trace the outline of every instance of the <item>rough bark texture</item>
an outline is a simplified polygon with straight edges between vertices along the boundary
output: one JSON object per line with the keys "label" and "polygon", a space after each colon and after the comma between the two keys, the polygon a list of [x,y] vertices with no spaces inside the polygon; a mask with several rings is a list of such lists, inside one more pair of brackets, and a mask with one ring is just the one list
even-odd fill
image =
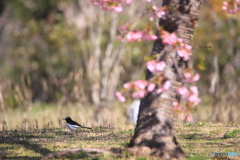
{"label": "rough bark texture", "polygon": [[[130,152],[140,155],[149,155],[158,157],[162,159],[184,159],[184,153],[182,149],[178,146],[175,136],[175,130],[174,115],[171,108],[173,101],[180,101],[180,97],[176,94],[175,89],[183,85],[181,73],[187,68],[187,63],[182,60],[172,48],[171,46],[163,46],[161,39],[155,41],[151,54],[158,54],[157,59],[161,61],[165,61],[167,65],[165,69],[164,74],[167,79],[171,81],[172,85],[169,90],[165,91],[161,95],[157,95],[150,94],[143,99],[141,101],[137,124],[133,138],[130,142],[129,147]],[[198,14],[200,7],[200,0],[163,0],[162,6],[166,6],[170,8],[170,12],[160,19],[159,24],[160,27],[169,32],[175,32],[183,39],[184,43],[190,45],[193,36],[195,20],[198,18]],[[153,76],[148,70],[147,72],[146,79],[150,78]]]}

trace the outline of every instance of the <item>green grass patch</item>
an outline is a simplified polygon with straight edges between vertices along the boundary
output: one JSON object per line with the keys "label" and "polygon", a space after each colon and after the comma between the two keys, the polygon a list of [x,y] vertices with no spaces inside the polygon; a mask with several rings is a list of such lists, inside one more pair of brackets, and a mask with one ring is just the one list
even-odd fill
{"label": "green grass patch", "polygon": [[233,131],[225,133],[223,137],[224,138],[236,138],[240,137],[240,130],[233,130]]}
{"label": "green grass patch", "polygon": [[196,126],[207,126],[211,125],[211,123],[202,121],[198,121],[200,122],[188,122],[183,125],[187,127]]}

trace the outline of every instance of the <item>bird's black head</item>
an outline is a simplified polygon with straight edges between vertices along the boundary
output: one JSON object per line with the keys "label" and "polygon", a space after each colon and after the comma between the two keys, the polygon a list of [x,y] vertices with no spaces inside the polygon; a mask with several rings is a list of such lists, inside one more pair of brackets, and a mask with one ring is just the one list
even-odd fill
{"label": "bird's black head", "polygon": [[72,119],[69,117],[65,117],[67,118],[62,118],[67,121],[68,121]]}

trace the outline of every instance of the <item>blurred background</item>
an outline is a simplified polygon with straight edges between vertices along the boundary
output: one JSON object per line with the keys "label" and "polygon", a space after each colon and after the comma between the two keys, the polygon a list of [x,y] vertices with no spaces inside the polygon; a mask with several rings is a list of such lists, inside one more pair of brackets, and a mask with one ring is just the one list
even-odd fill
{"label": "blurred background", "polygon": [[[136,29],[142,29],[149,24],[147,16],[139,17],[147,4],[136,1],[130,6],[124,6],[124,12],[117,14],[102,11],[99,7],[93,6],[89,1],[81,0],[43,0],[39,1],[33,0],[0,0],[0,130],[8,129],[36,127],[61,127],[64,123],[61,118],[68,116],[83,124],[90,125],[117,125],[128,124],[128,106],[133,100],[129,97],[127,103],[120,103],[114,97],[114,92],[119,89],[125,82],[145,78],[144,57],[150,54],[153,42],[123,43],[117,40],[119,25],[123,25],[126,21],[138,22]],[[197,28],[195,30],[193,43],[194,49],[190,66],[202,75],[198,85],[200,91],[201,103],[194,112],[194,121],[234,122],[239,121],[240,105],[240,20],[239,15],[226,15],[222,8],[222,1],[208,0],[202,6]]]}

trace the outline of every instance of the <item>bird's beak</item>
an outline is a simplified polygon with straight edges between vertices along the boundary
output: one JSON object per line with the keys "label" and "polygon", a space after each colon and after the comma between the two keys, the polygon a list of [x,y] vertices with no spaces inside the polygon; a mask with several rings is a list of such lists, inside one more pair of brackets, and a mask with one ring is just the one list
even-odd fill
{"label": "bird's beak", "polygon": [[66,118],[63,118],[63,120],[66,120]]}

